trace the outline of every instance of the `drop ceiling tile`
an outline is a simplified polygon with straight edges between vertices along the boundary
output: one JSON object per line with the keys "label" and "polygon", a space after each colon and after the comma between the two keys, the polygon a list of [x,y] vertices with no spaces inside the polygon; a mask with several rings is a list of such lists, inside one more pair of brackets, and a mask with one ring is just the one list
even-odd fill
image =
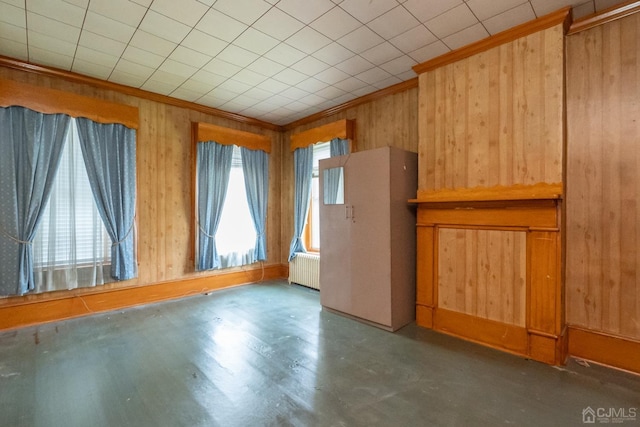
{"label": "drop ceiling tile", "polygon": [[262,82],[267,79],[267,77],[252,71],[245,68],[233,76],[232,79],[240,82],[245,83],[251,86],[254,86]]}
{"label": "drop ceiling tile", "polygon": [[85,61],[76,57],[73,62],[73,65],[71,71],[84,75],[97,78],[103,80],[107,80],[112,72],[113,68],[106,66],[93,63],[94,62]]}
{"label": "drop ceiling tile", "polygon": [[0,35],[0,54],[24,61],[29,61],[27,45],[24,43],[20,43],[16,41],[3,38]]}
{"label": "drop ceiling tile", "polygon": [[428,45],[415,50],[409,53],[410,58],[411,57],[419,63],[425,62],[436,57],[445,54],[451,50],[441,41],[439,40]]}
{"label": "drop ceiling tile", "polygon": [[190,102],[196,102],[204,94],[197,91],[193,91],[188,89],[182,86],[170,93],[171,97],[184,100]]}
{"label": "drop ceiling tile", "polygon": [[217,0],[198,0],[199,2],[208,6],[212,6],[215,2]]}
{"label": "drop ceiling tile", "polygon": [[357,54],[365,51],[385,41],[378,35],[368,28],[363,26],[339,39],[338,42],[343,46]]}
{"label": "drop ceiling tile", "polygon": [[116,69],[110,74],[109,81],[131,87],[138,88],[143,85],[147,78],[136,75],[130,74]]}
{"label": "drop ceiling tile", "polygon": [[292,69],[288,68],[273,76],[275,80],[292,85],[299,83],[308,78],[308,76],[302,73]]}
{"label": "drop ceiling tile", "polygon": [[558,0],[529,0],[536,14],[536,16],[540,17],[558,10],[568,3],[570,3],[573,5],[584,3],[584,0],[570,0],[569,2]]}
{"label": "drop ceiling tile", "polygon": [[197,68],[201,68],[202,67],[209,62],[212,58],[211,56],[203,54],[194,50],[181,45],[178,45],[168,58]]}
{"label": "drop ceiling tile", "polygon": [[490,18],[521,5],[529,2],[526,0],[465,0],[471,10],[480,21],[484,21]]}
{"label": "drop ceiling tile", "polygon": [[360,97],[371,94],[379,89],[374,86],[370,85],[368,85],[364,87],[353,92],[353,93],[356,97]]}
{"label": "drop ceiling tile", "polygon": [[384,14],[398,5],[397,0],[344,0],[339,6],[360,21],[365,24]]}
{"label": "drop ceiling tile", "polygon": [[281,43],[275,47],[264,55],[267,58],[285,66],[289,66],[297,62],[307,55],[305,53],[285,43]]}
{"label": "drop ceiling tile", "polygon": [[279,42],[278,40],[252,28],[248,28],[245,32],[240,35],[233,43],[235,45],[257,54],[261,55],[267,52],[276,46]]}
{"label": "drop ceiling tile", "polygon": [[136,30],[136,28],[114,20],[88,10],[83,28],[83,29],[124,43],[128,43]]}
{"label": "drop ceiling tile", "polygon": [[210,87],[210,89],[217,86],[227,80],[228,77],[224,76],[202,69],[194,74],[189,81],[182,84],[190,89],[194,90],[201,85]]}
{"label": "drop ceiling tile", "polygon": [[247,25],[215,9],[210,9],[203,17],[201,21],[197,24],[195,28],[210,35],[230,43],[249,27]]}
{"label": "drop ceiling tile", "polygon": [[272,78],[270,78],[257,85],[256,87],[269,92],[273,94],[277,94],[287,89],[289,85],[281,82]]}
{"label": "drop ceiling tile", "polygon": [[330,67],[329,65],[311,56],[308,56],[303,59],[295,64],[291,67],[292,69],[300,72],[310,76],[314,75]]}
{"label": "drop ceiling tile", "polygon": [[487,31],[492,35],[526,22],[530,21],[536,18],[535,13],[528,2],[492,17],[484,21],[483,24]]}
{"label": "drop ceiling tile", "polygon": [[357,75],[355,77],[371,85],[391,77],[389,73],[378,67],[376,67],[371,69]]}
{"label": "drop ceiling tile", "polygon": [[375,66],[360,56],[359,56],[354,56],[341,63],[336,65],[336,69],[337,68],[352,76],[360,73],[370,69]]}
{"label": "drop ceiling tile", "polygon": [[250,70],[268,77],[270,77],[280,72],[286,68],[282,65],[265,57],[261,57],[252,63],[247,67]]}
{"label": "drop ceiling tile", "polygon": [[137,27],[147,11],[147,7],[127,0],[91,0],[89,4],[89,12],[98,14],[102,16],[127,25],[131,27]]}
{"label": "drop ceiling tile", "polygon": [[334,86],[339,88],[346,92],[352,92],[361,88],[368,85],[368,84],[354,77],[350,77],[334,84]]}
{"label": "drop ceiling tile", "polygon": [[28,11],[70,25],[80,28],[84,20],[85,9],[60,0],[28,0],[27,5]]}
{"label": "drop ceiling tile", "polygon": [[165,81],[153,79],[148,79],[141,87],[141,89],[160,94],[168,96],[172,92],[178,87],[170,84]]}
{"label": "drop ceiling tile", "polygon": [[121,56],[126,47],[126,44],[89,31],[83,30],[80,36],[79,45],[99,51],[117,57]]}
{"label": "drop ceiling tile", "polygon": [[33,32],[49,36],[53,38],[71,43],[77,43],[80,33],[80,28],[57,21],[41,15],[35,14],[31,12],[27,12],[27,26],[30,35]]}
{"label": "drop ceiling tile", "polygon": [[379,67],[393,75],[399,75],[408,71],[411,71],[413,66],[417,64],[417,63],[414,59],[407,55],[403,55],[403,56],[396,58],[381,65]]}
{"label": "drop ceiling tile", "polygon": [[302,98],[307,95],[308,95],[308,92],[302,89],[298,88],[294,86],[292,86],[287,89],[281,92],[280,93],[281,96],[284,96],[292,100],[297,100]]}
{"label": "drop ceiling tile", "polygon": [[72,4],[76,6],[81,7],[85,9],[88,7],[89,1],[90,0],[63,0],[64,2]]}
{"label": "drop ceiling tile", "polygon": [[447,37],[442,40],[449,48],[453,50],[457,49],[474,42],[485,38],[489,36],[486,29],[479,23]]}
{"label": "drop ceiling tile", "polygon": [[250,98],[257,101],[263,101],[265,100],[273,97],[273,93],[257,87],[254,87],[243,93],[243,96]]}
{"label": "drop ceiling tile", "polygon": [[235,80],[229,79],[222,83],[217,88],[226,90],[236,94],[240,94],[249,90],[252,86],[242,82]]}
{"label": "drop ceiling tile", "polygon": [[331,43],[331,39],[326,37],[317,31],[309,27],[304,27],[304,28],[286,40],[286,44],[290,45],[299,50],[308,54],[311,54],[325,46]]}
{"label": "drop ceiling tile", "polygon": [[315,92],[315,94],[326,99],[331,100],[339,97],[345,95],[345,91],[333,86],[328,86]]}
{"label": "drop ceiling tile", "polygon": [[309,93],[309,94],[299,99],[298,101],[302,103],[306,104],[310,106],[316,105],[325,101],[325,99],[316,95],[312,93]]}
{"label": "drop ceiling tile", "polygon": [[194,26],[199,21],[209,8],[208,6],[203,4],[196,0],[182,0],[178,1],[172,0],[154,0],[152,3],[150,8],[168,17],[169,17],[189,26]]}
{"label": "drop ceiling tile", "polygon": [[587,2],[580,5],[574,6],[572,12],[572,16],[574,20],[581,18],[594,13],[595,11],[594,5],[592,1]]}
{"label": "drop ceiling tile", "polygon": [[368,27],[385,39],[389,39],[399,35],[419,25],[421,23],[402,6],[398,6],[381,16],[375,19],[368,24]]}
{"label": "drop ceiling tile", "polygon": [[211,57],[214,57],[224,50],[228,46],[226,42],[215,37],[209,35],[198,30],[192,30],[185,38],[182,42],[181,45]]}
{"label": "drop ceiling tile", "polygon": [[338,82],[342,81],[350,77],[350,75],[334,67],[331,67],[321,72],[317,73],[314,77],[328,84],[334,84]]}
{"label": "drop ceiling tile", "polygon": [[361,23],[345,11],[339,7],[335,7],[311,23],[310,26],[321,33],[333,40],[336,40],[353,31],[363,25]]}
{"label": "drop ceiling tile", "polygon": [[[25,28],[4,23],[0,24],[0,38],[2,38],[4,43],[5,40],[9,40],[26,45],[27,41],[27,32]],[[4,51],[4,47],[0,42],[0,52]]]}
{"label": "drop ceiling tile", "polygon": [[7,23],[19,27],[26,28],[26,21],[25,12],[24,8],[17,7],[13,5],[6,3],[0,2],[0,23]]}
{"label": "drop ceiling tile", "polygon": [[149,11],[145,16],[139,27],[139,29],[174,43],[180,43],[190,31],[191,27],[153,11]]}
{"label": "drop ceiling tile", "polygon": [[[124,75],[134,76],[143,80],[140,85],[154,73],[155,68],[150,67],[125,59],[121,58],[115,68],[113,75],[120,73]],[[140,87],[137,84],[136,87]]]}
{"label": "drop ceiling tile", "polygon": [[389,42],[384,42],[366,51],[361,53],[362,57],[374,64],[379,64],[387,62],[398,57],[402,56],[403,53],[395,47]]}
{"label": "drop ceiling tile", "polygon": [[394,76],[391,76],[386,79],[377,82],[373,84],[377,89],[383,89],[394,85],[403,82],[398,77]]}
{"label": "drop ceiling tile", "polygon": [[333,42],[314,53],[313,56],[327,64],[331,65],[335,65],[344,61],[353,56],[355,54],[336,42]]}
{"label": "drop ceiling tile", "polygon": [[303,23],[277,8],[272,8],[270,10],[257,20],[253,27],[258,30],[270,35],[281,41],[283,41],[300,30],[304,25]]}
{"label": "drop ceiling tile", "polygon": [[154,69],[158,67],[163,61],[165,57],[138,48],[134,46],[129,45],[125,50],[122,56],[122,58],[137,64]]}
{"label": "drop ceiling tile", "polygon": [[466,5],[467,4],[462,4],[427,22],[426,25],[428,29],[441,39],[464,29],[472,26],[478,23],[477,19]]}
{"label": "drop ceiling tile", "polygon": [[75,53],[74,68],[75,69],[77,60],[81,60],[91,64],[102,66],[107,68],[111,71],[115,66],[119,60],[119,56],[115,56],[111,55],[92,49],[82,46],[78,46]]}
{"label": "drop ceiling tile", "polygon": [[260,56],[256,54],[237,46],[233,45],[228,45],[217,57],[217,58],[241,67],[245,67],[256,60]]}
{"label": "drop ceiling tile", "polygon": [[222,12],[248,25],[252,24],[272,7],[270,4],[262,0],[219,0],[214,3],[213,8]]}
{"label": "drop ceiling tile", "polygon": [[[31,53],[31,47],[49,51],[54,55],[57,54],[67,56],[73,58],[76,50],[76,45],[72,43],[52,37],[51,35],[43,34],[32,31],[28,31],[29,49]],[[42,52],[41,55],[45,55]]]}
{"label": "drop ceiling tile", "polygon": [[161,82],[173,87],[172,91],[173,90],[182,85],[187,79],[183,76],[179,75],[158,69],[151,76],[148,80],[153,80]]}
{"label": "drop ceiling tile", "polygon": [[395,75],[402,81],[407,81],[417,77],[417,74],[411,69],[410,69],[406,71],[406,72]]}
{"label": "drop ceiling tile", "polygon": [[137,30],[130,41],[130,46],[137,47],[140,49],[165,57],[167,56],[176,48],[177,44],[141,30]]}
{"label": "drop ceiling tile", "polygon": [[234,75],[242,69],[240,66],[232,64],[226,61],[222,60],[218,58],[213,58],[210,62],[203,67],[203,69],[213,73],[219,75],[226,77],[230,77]]}
{"label": "drop ceiling tile", "polygon": [[423,25],[421,24],[391,39],[390,42],[400,50],[406,53],[410,52],[432,43],[438,39]]}
{"label": "drop ceiling tile", "polygon": [[177,61],[170,59],[166,59],[158,69],[173,75],[179,76],[185,79],[187,79],[198,71],[198,68]]}
{"label": "drop ceiling tile", "polygon": [[297,88],[301,89],[310,93],[313,93],[324,88],[328,86],[327,84],[319,80],[312,77],[310,77],[305,80],[295,85]]}
{"label": "drop ceiling tile", "polygon": [[599,11],[615,6],[620,3],[620,0],[595,0],[595,7],[596,11]]}
{"label": "drop ceiling tile", "polygon": [[224,102],[227,102],[218,98],[212,95],[206,95],[204,96],[198,100],[198,103],[202,105],[220,109],[224,103]]}
{"label": "drop ceiling tile", "polygon": [[424,23],[434,18],[463,3],[463,0],[408,0],[402,5],[414,16],[423,23]]}
{"label": "drop ceiling tile", "polygon": [[64,55],[58,54],[49,50],[44,50],[35,46],[29,46],[29,60],[40,65],[49,66],[65,70],[70,70],[73,61],[73,57]]}
{"label": "drop ceiling tile", "polygon": [[310,23],[324,14],[334,7],[336,6],[328,0],[315,0],[311,1],[307,0],[282,0],[276,4],[278,8],[306,24]]}
{"label": "drop ceiling tile", "polygon": [[236,92],[234,92],[222,87],[218,86],[211,91],[206,95],[202,98],[212,98],[217,100],[221,102],[227,102],[235,97],[239,94]]}

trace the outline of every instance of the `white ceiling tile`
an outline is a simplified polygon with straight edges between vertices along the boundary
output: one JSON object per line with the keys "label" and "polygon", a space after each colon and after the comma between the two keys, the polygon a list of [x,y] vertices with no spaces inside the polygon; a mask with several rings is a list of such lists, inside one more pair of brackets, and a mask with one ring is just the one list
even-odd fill
{"label": "white ceiling tile", "polygon": [[423,23],[428,21],[463,3],[463,0],[408,0],[402,5],[419,20]]}
{"label": "white ceiling tile", "polygon": [[350,77],[350,75],[334,67],[331,67],[321,72],[317,73],[314,77],[328,84],[334,84],[338,82],[342,81]]}
{"label": "white ceiling tile", "polygon": [[251,85],[235,80],[229,79],[217,87],[220,89],[222,89],[238,94],[245,92],[251,88]]}
{"label": "white ceiling tile", "polygon": [[172,52],[169,58],[184,64],[190,65],[197,68],[200,68],[209,62],[212,58],[211,56],[203,54],[187,47],[180,45]]}
{"label": "white ceiling tile", "polygon": [[243,93],[243,97],[244,96],[251,98],[257,101],[263,101],[272,97],[273,97],[273,93],[257,87],[254,87]]}
{"label": "white ceiling tile", "polygon": [[[0,25],[0,38],[4,40],[10,40],[18,43],[25,44],[27,43],[27,32],[25,28],[4,23]],[[0,51],[1,53],[4,47],[0,42]]]}
{"label": "white ceiling tile", "polygon": [[252,24],[272,7],[270,4],[262,0],[218,0],[214,3],[213,8],[222,12],[248,25]]}
{"label": "white ceiling tile", "polygon": [[424,26],[421,24],[391,39],[390,42],[400,50],[406,53],[410,52],[432,43],[438,39]]}
{"label": "white ceiling tile", "polygon": [[306,56],[305,53],[285,43],[281,43],[275,47],[264,55],[267,58],[281,64],[285,66],[289,66],[297,62]]}
{"label": "white ceiling tile", "polygon": [[375,84],[392,76],[389,73],[378,67],[375,67],[371,69],[357,75],[355,77],[365,82],[371,84]]}
{"label": "white ceiling tile", "polygon": [[195,0],[182,0],[178,1],[172,0],[154,0],[151,5],[151,10],[154,10],[164,15],[187,25],[192,26],[198,22],[207,11],[209,7]]}
{"label": "white ceiling tile", "polygon": [[290,68],[288,68],[273,76],[274,79],[278,81],[292,85],[294,85],[308,78],[307,75],[297,71]]}
{"label": "white ceiling tile", "polygon": [[[189,91],[201,93],[201,96],[211,91],[216,85],[213,81],[201,81],[200,79],[196,79],[195,74],[192,78],[184,82],[180,87],[180,89],[190,90]],[[207,72],[199,69],[198,73]],[[220,80],[217,84],[223,83]]]}
{"label": "white ceiling tile", "polygon": [[256,87],[260,88],[269,92],[275,94],[279,93],[287,89],[289,86],[288,84],[281,82],[272,78],[270,78],[257,85]]}
{"label": "white ceiling tile", "polygon": [[32,31],[28,31],[28,38],[31,52],[31,47],[37,48],[43,50],[47,50],[55,54],[59,54],[73,58],[76,50],[76,45],[67,41],[55,38],[50,35],[43,34]]}
{"label": "white ceiling tile", "polygon": [[556,11],[560,9],[568,4],[575,5],[584,3],[584,0],[529,0],[536,14],[536,16],[540,17],[545,15]]}
{"label": "white ceiling tile", "polygon": [[107,67],[111,70],[115,67],[120,57],[106,54],[102,52],[82,46],[79,46],[75,52],[74,69],[77,60],[81,60],[89,63]]}
{"label": "white ceiling tile", "polygon": [[482,25],[483,24],[478,23],[461,31],[451,35],[447,37],[442,40],[450,49],[454,50],[477,41],[485,38],[489,36],[486,30]]}
{"label": "white ceiling tile", "polygon": [[203,17],[201,21],[197,24],[195,28],[208,34],[227,42],[231,42],[237,38],[237,37],[249,27],[247,25],[215,9],[210,9]]}
{"label": "white ceiling tile", "polygon": [[[89,0],[63,0],[64,2],[69,3],[82,8],[86,9],[89,3]],[[13,0],[16,1],[18,0]]]}
{"label": "white ceiling tile", "polygon": [[137,75],[130,74],[116,69],[110,74],[109,81],[131,87],[139,88],[146,81],[146,77],[142,77]]}
{"label": "white ceiling tile", "polygon": [[137,47],[129,45],[125,50],[121,57],[136,64],[137,64],[154,69],[158,67],[163,62],[164,58],[163,56],[137,48]]}
{"label": "white ceiling tile", "polygon": [[0,40],[0,54],[13,58],[20,60],[27,61],[29,60],[28,53],[27,44],[4,38],[0,37],[3,40]]}
{"label": "white ceiling tile", "polygon": [[294,86],[290,86],[289,88],[281,92],[280,91],[280,95],[284,96],[292,100],[297,100],[302,98],[307,95],[308,95],[308,92]]}
{"label": "white ceiling tile", "polygon": [[419,63],[427,61],[436,57],[445,54],[451,50],[441,41],[439,40],[428,45],[415,50],[409,53],[410,58],[411,57]]}
{"label": "white ceiling tile", "polygon": [[336,69],[337,68],[341,70],[350,75],[355,75],[370,69],[375,66],[360,56],[354,56],[341,63],[336,65]]}
{"label": "white ceiling tile", "polygon": [[158,69],[167,73],[185,78],[188,78],[197,72],[198,68],[170,59],[166,59]]}
{"label": "white ceiling tile", "polygon": [[76,57],[73,62],[71,71],[77,73],[104,80],[108,79],[113,69],[112,67],[102,65],[94,63],[95,62],[85,61]]}
{"label": "white ceiling tile", "polygon": [[217,100],[221,102],[226,102],[236,97],[238,94],[237,92],[229,91],[228,89],[218,86],[206,95],[204,96],[207,98],[212,98]]}
{"label": "white ceiling tile", "polygon": [[361,53],[361,56],[370,62],[376,64],[380,64],[385,63],[393,59],[400,57],[403,53],[391,44],[388,42],[384,42],[366,51]]}
{"label": "white ceiling tile", "polygon": [[237,46],[229,45],[217,56],[217,58],[241,67],[245,67],[256,60],[259,56],[256,54]]}
{"label": "white ceiling tile", "polygon": [[26,19],[25,12],[24,8],[17,7],[13,5],[6,3],[0,2],[0,23],[7,23],[19,27],[26,28]]}
{"label": "white ceiling tile", "polygon": [[328,84],[321,81],[315,78],[311,77],[295,85],[299,88],[306,91],[310,93],[320,90],[328,86]]}
{"label": "white ceiling tile", "polygon": [[243,68],[241,67],[222,60],[218,58],[214,58],[202,68],[208,71],[225,77],[230,77],[234,75]]}
{"label": "white ceiling tile", "polygon": [[174,90],[185,82],[186,78],[183,76],[175,74],[165,71],[158,69],[151,76],[148,80],[154,80],[165,83],[170,86],[172,86]]}
{"label": "white ceiling tile", "polygon": [[397,77],[402,81],[406,81],[415,78],[417,75],[415,71],[412,70],[414,69],[410,69],[403,73],[397,74],[396,73],[396,77]]}
{"label": "white ceiling tile", "polygon": [[46,50],[33,46],[29,46],[29,60],[38,64],[49,66],[65,70],[70,70],[73,62],[73,57],[59,54],[50,50]]}
{"label": "white ceiling tile", "polygon": [[490,18],[521,5],[529,2],[526,0],[465,0],[471,10],[480,21],[484,21]]}
{"label": "white ceiling tile", "polygon": [[224,41],[197,30],[192,30],[181,43],[181,45],[209,56],[214,57],[224,50],[227,46],[227,42]]}
{"label": "white ceiling tile", "polygon": [[363,26],[348,34],[338,40],[339,43],[348,49],[358,54],[375,46],[385,41],[378,35],[368,28]]}
{"label": "white ceiling tile", "polygon": [[286,39],[300,30],[304,25],[303,23],[277,8],[272,8],[255,22],[253,27],[281,41]]}
{"label": "white ceiling tile", "polygon": [[311,1],[307,0],[282,0],[277,3],[277,7],[290,15],[306,24],[310,23],[328,11],[335,6],[333,3],[328,0],[315,0]]}
{"label": "white ceiling tile", "polygon": [[286,40],[287,44],[305,53],[310,54],[331,43],[331,39],[326,37],[317,31],[309,27],[304,27],[304,28]]}
{"label": "white ceiling tile", "polygon": [[129,0],[133,3],[135,3],[143,6],[148,7],[150,6],[153,0]]}
{"label": "white ceiling tile", "polygon": [[200,69],[193,75],[189,81],[182,84],[187,86],[189,88],[194,89],[200,85],[207,86],[211,88],[215,87],[227,80],[228,77],[213,73],[203,69]]}
{"label": "white ceiling tile", "polygon": [[292,69],[300,72],[305,74],[309,76],[315,75],[317,73],[329,68],[329,65],[311,56],[308,56],[303,59],[295,64],[291,67]]}
{"label": "white ceiling tile", "polygon": [[370,85],[368,85],[364,87],[353,92],[354,96],[361,97],[370,94],[378,90],[378,88],[374,86]]}
{"label": "white ceiling tile", "polygon": [[354,77],[350,77],[346,79],[336,83],[334,83],[334,86],[339,88],[347,92],[352,92],[363,87],[368,85],[368,84]]}
{"label": "white ceiling tile", "polygon": [[36,32],[43,35],[47,35],[70,43],[77,43],[80,33],[80,28],[57,21],[44,16],[28,12],[27,13],[27,26],[29,33]]}
{"label": "white ceiling tile", "polygon": [[233,76],[232,79],[240,82],[245,83],[251,86],[254,86],[264,81],[267,77],[263,75],[259,74],[248,69],[243,69]]}
{"label": "white ceiling tile", "polygon": [[418,63],[414,59],[407,55],[403,55],[402,57],[396,58],[381,65],[379,67],[393,75],[398,75],[412,70],[412,67]]}
{"label": "white ceiling tile", "polygon": [[462,4],[442,14],[437,17],[426,22],[426,27],[439,38],[441,39],[469,27],[479,22],[477,19],[472,13],[466,4]]}
{"label": "white ceiling tile", "polygon": [[596,11],[601,11],[608,8],[618,5],[620,2],[620,0],[595,0],[595,7]]}
{"label": "white ceiling tile", "polygon": [[311,106],[316,105],[320,103],[325,101],[325,98],[320,97],[312,93],[309,93],[309,94],[299,99],[298,101]]}
{"label": "white ceiling tile", "polygon": [[118,22],[123,23],[131,27],[137,27],[147,11],[147,7],[135,3],[127,0],[91,0],[89,4],[89,11]]}
{"label": "white ceiling tile", "polygon": [[339,6],[361,22],[366,24],[379,16],[384,14],[398,5],[397,0],[344,0]]}
{"label": "white ceiling tile", "polygon": [[240,35],[233,43],[235,45],[257,54],[261,55],[267,52],[280,43],[278,40],[252,28],[248,28],[245,32]]}
{"label": "white ceiling tile", "polygon": [[89,11],[85,19],[83,29],[124,43],[128,43],[135,32],[136,28],[114,20],[99,14]]}
{"label": "white ceiling tile", "polygon": [[402,82],[398,77],[394,76],[391,76],[386,79],[377,82],[373,84],[376,88],[381,89],[383,89]]}
{"label": "white ceiling tile", "polygon": [[158,13],[150,10],[145,16],[139,27],[139,29],[174,43],[180,43],[190,31],[191,27]]}
{"label": "white ceiling tile", "polygon": [[338,43],[334,42],[313,53],[313,56],[318,59],[330,65],[335,65],[344,61],[353,56],[355,54]]}
{"label": "white ceiling tile", "polygon": [[[125,59],[121,58],[115,68],[113,74],[120,73],[141,78],[143,80],[140,85],[154,73],[155,67],[150,67]],[[136,87],[140,87],[137,84]]]}
{"label": "white ceiling tile", "polygon": [[171,97],[184,100],[190,102],[194,102],[198,100],[203,94],[203,93],[197,91],[193,91],[188,89],[182,86],[170,93]]}
{"label": "white ceiling tile", "polygon": [[574,20],[593,14],[595,10],[593,1],[589,1],[587,2],[573,7],[572,16]]}
{"label": "white ceiling tile", "polygon": [[531,6],[528,2],[516,7],[508,10],[484,21],[483,24],[487,31],[492,35],[529,21],[536,18]]}
{"label": "white ceiling tile", "polygon": [[265,57],[260,57],[255,61],[248,66],[248,69],[265,76],[270,77],[280,72],[286,68],[282,65]]}
{"label": "white ceiling tile", "polygon": [[199,104],[210,107],[220,109],[224,103],[225,101],[218,98],[212,95],[206,95],[201,98],[198,101]]}
{"label": "white ceiling tile", "polygon": [[338,7],[335,7],[311,23],[310,26],[334,41],[358,28],[363,25],[361,23],[342,9]]}
{"label": "white ceiling tile", "polygon": [[327,87],[319,90],[315,92],[315,94],[329,100],[331,100],[339,97],[345,95],[344,91],[336,87],[332,86],[327,86]]}
{"label": "white ceiling tile", "polygon": [[165,57],[167,56],[176,48],[177,44],[164,39],[141,30],[137,30],[130,41],[130,46],[137,47],[140,49]]}
{"label": "white ceiling tile", "polygon": [[60,22],[80,28],[84,20],[85,13],[85,9],[63,1],[61,0],[28,0],[27,5],[28,11],[35,13]]}
{"label": "white ceiling tile", "polygon": [[367,26],[370,28],[383,38],[389,39],[406,32],[420,24],[421,23],[402,6],[398,6],[388,12],[370,22]]}
{"label": "white ceiling tile", "polygon": [[83,30],[80,36],[79,45],[87,47],[114,56],[121,56],[126,47],[126,44],[88,31]]}
{"label": "white ceiling tile", "polygon": [[176,89],[177,87],[166,82],[166,81],[154,79],[149,79],[141,86],[141,90],[142,89],[164,95],[168,95]]}

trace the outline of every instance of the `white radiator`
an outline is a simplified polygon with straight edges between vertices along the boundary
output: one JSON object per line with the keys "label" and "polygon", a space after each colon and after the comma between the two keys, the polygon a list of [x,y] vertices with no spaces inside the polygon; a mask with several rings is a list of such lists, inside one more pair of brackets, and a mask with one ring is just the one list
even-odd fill
{"label": "white radiator", "polygon": [[319,289],[319,265],[320,259],[319,255],[306,253],[297,253],[294,259],[289,262],[289,275],[288,282],[298,284],[315,289]]}

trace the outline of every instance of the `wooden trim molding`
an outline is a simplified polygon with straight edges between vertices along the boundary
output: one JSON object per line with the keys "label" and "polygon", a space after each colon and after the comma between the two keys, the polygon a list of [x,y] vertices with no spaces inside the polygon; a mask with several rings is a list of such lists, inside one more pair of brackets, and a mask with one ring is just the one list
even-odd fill
{"label": "wooden trim molding", "polygon": [[71,291],[64,291],[53,293],[51,299],[31,301],[25,301],[24,297],[16,297],[12,298],[0,307],[0,330],[14,329],[44,323],[57,321],[157,302],[182,298],[226,288],[268,280],[286,278],[286,266],[280,265],[272,265],[262,268],[256,268],[215,275],[203,276],[182,280],[159,283],[151,285],[124,288],[88,293],[82,293]]}
{"label": "wooden trim molding", "polygon": [[640,0],[632,0],[606,9],[594,14],[578,19],[572,23],[568,32],[567,35],[573,34],[620,19],[633,14],[640,12]]}
{"label": "wooden trim molding", "polygon": [[501,45],[540,31],[562,24],[565,32],[568,30],[571,20],[571,7],[566,7],[555,12],[496,34],[445,54],[420,64],[414,66],[412,70],[419,74],[450,64]]}
{"label": "wooden trim molding", "polygon": [[570,356],[629,371],[640,374],[640,341],[584,329],[577,326],[569,326],[568,331],[568,352]]}
{"label": "wooden trim molding", "polygon": [[409,201],[413,203],[440,202],[491,201],[526,200],[560,199],[563,193],[563,187],[562,183],[538,183],[531,185],[523,185],[501,186],[431,190],[427,191],[423,190],[419,190],[415,199]]}
{"label": "wooden trim molding", "polygon": [[0,55],[0,66],[41,75],[60,78],[76,83],[85,84],[102,89],[110,90],[148,100],[178,107],[192,110],[241,123],[276,131],[282,131],[282,127],[277,125],[252,118],[183,100],[111,82],[55,68],[28,63],[12,58]]}
{"label": "wooden trim molding", "polygon": [[129,128],[137,129],[139,121],[138,107],[115,103],[48,88],[36,86],[5,79],[0,79],[0,107],[20,106],[46,114],[64,113],[74,117],[85,117],[100,123],[117,123],[122,124]]}
{"label": "wooden trim molding", "polygon": [[305,148],[318,142],[325,142],[337,138],[348,139],[352,141],[354,140],[355,123],[353,120],[343,119],[334,122],[297,133],[291,135],[290,151],[294,151],[299,148]]}
{"label": "wooden trim molding", "polygon": [[249,132],[218,126],[211,124],[198,122],[193,124],[193,130],[195,133],[195,142],[214,141],[223,145],[235,145],[255,150],[260,150],[271,153],[271,139],[266,136]]}

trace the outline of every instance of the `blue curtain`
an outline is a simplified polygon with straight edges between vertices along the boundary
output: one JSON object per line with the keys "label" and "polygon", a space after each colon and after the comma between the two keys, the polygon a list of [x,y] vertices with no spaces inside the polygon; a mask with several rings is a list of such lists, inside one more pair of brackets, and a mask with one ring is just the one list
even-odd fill
{"label": "blue curtain", "polygon": [[34,288],[33,259],[32,241],[48,199],[59,163],[63,147],[69,128],[70,117],[62,114],[44,114],[21,107],[0,108],[0,295],[21,295]]}
{"label": "blue curtain", "polygon": [[306,148],[299,148],[294,151],[294,178],[295,182],[294,199],[294,236],[290,245],[289,262],[295,257],[296,252],[307,252],[302,239],[302,235],[310,203],[310,199],[312,179],[313,157],[313,145]]}
{"label": "blue curtain", "polygon": [[136,131],[121,124],[101,124],[85,118],[78,118],[76,122],[84,161],[96,205],[106,229],[112,241],[111,258],[111,276],[117,280],[127,280],[137,276],[137,270],[134,241],[136,184]]}
{"label": "blue curtain", "polygon": [[344,155],[349,154],[349,140],[347,139],[335,138],[330,141],[330,156],[332,157]]}
{"label": "blue curtain", "polygon": [[206,270],[220,267],[220,259],[216,247],[215,236],[220,220],[228,186],[233,154],[233,145],[224,145],[212,142],[197,142],[197,167],[198,227],[198,254],[196,266],[198,270]]}
{"label": "blue curtain", "polygon": [[261,150],[251,150],[242,146],[241,150],[244,180],[249,208],[256,231],[257,237],[254,251],[255,259],[259,261],[266,260],[266,223],[269,180],[268,168],[269,164],[269,155],[265,152]]}

